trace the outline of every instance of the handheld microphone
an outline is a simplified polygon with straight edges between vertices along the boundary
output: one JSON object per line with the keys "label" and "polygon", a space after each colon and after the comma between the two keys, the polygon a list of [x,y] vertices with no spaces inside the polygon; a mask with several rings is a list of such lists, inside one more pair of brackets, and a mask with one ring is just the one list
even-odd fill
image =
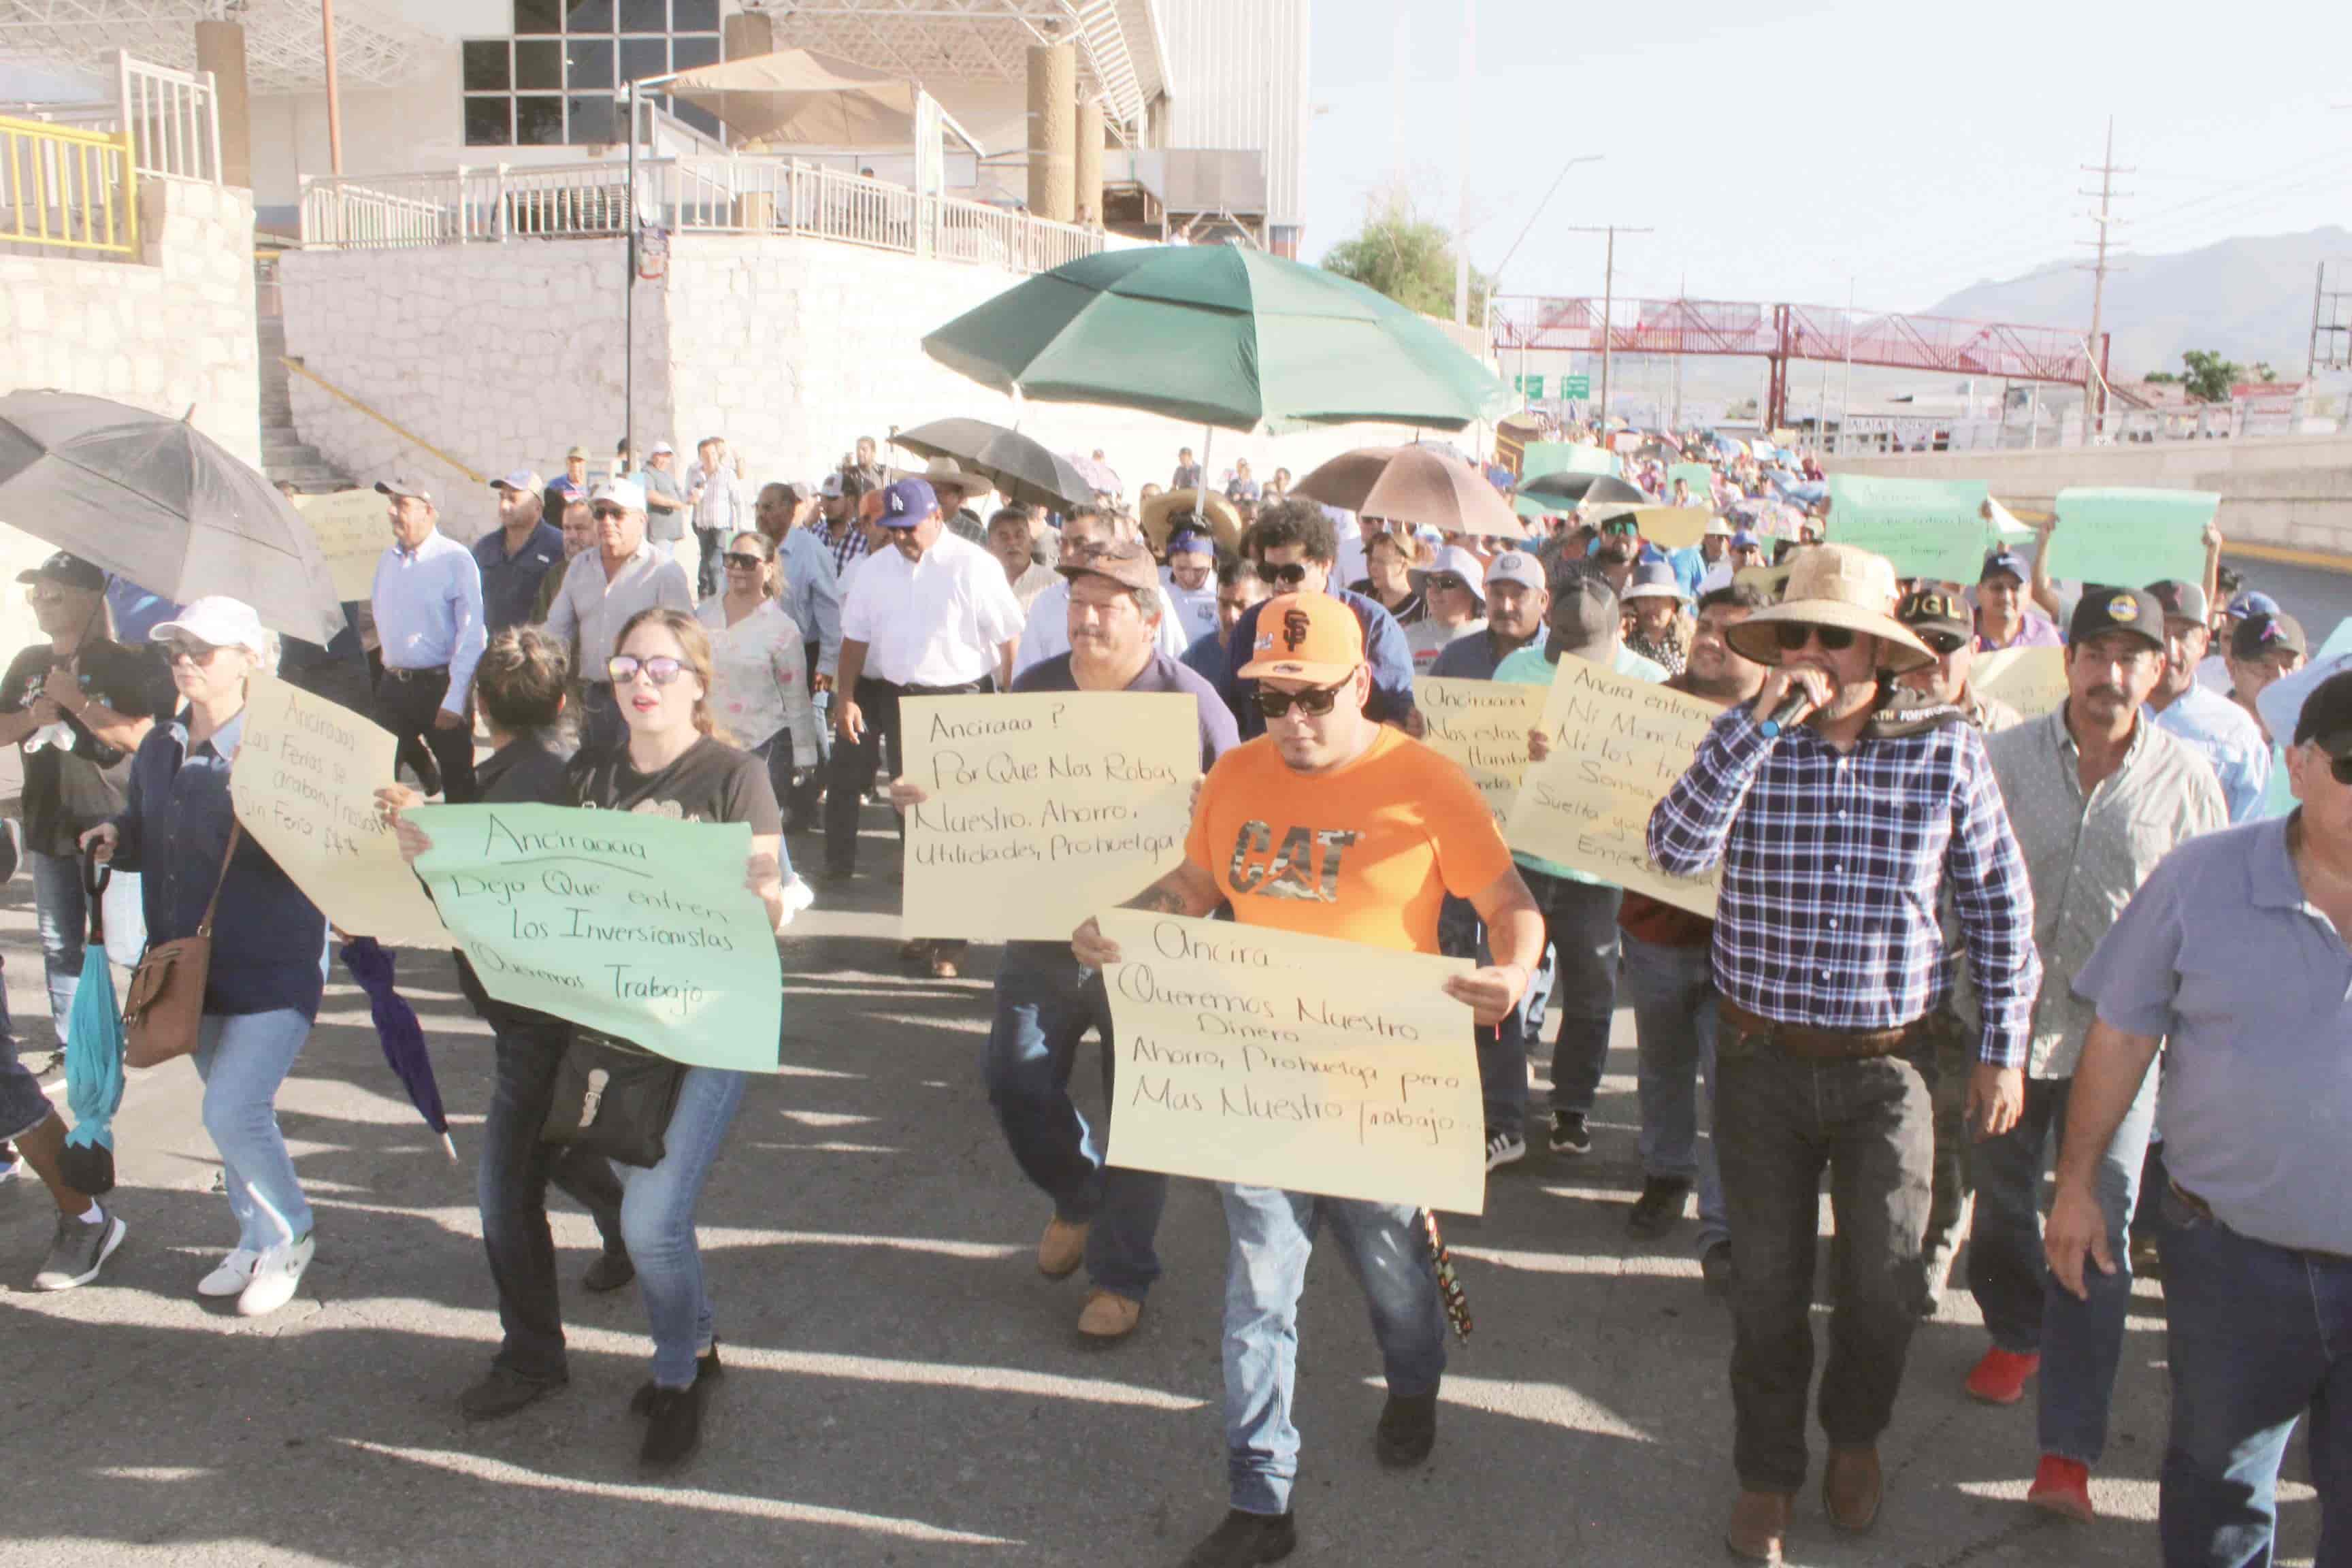
{"label": "handheld microphone", "polygon": [[1800,687],[1790,690],[1778,709],[1759,725],[1759,731],[1769,738],[1800,722],[1815,710],[1817,705],[1809,690]]}

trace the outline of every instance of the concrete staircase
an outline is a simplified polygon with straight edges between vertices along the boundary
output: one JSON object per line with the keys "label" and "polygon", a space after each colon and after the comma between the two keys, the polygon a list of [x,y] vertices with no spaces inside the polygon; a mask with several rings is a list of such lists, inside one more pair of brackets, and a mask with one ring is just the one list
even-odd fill
{"label": "concrete staircase", "polygon": [[271,481],[289,480],[305,493],[327,493],[353,488],[353,481],[329,464],[315,448],[301,440],[294,426],[289,389],[289,374],[281,362],[286,350],[282,319],[264,315],[258,319],[259,394],[263,468]]}

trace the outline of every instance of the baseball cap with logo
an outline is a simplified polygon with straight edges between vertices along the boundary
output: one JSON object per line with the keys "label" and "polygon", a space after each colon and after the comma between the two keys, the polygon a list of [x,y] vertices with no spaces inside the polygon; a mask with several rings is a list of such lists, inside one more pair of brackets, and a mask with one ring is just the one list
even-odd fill
{"label": "baseball cap with logo", "polygon": [[845,494],[843,478],[839,472],[831,472],[824,476],[819,488],[819,494],[825,499],[839,499]]}
{"label": "baseball cap with logo", "polygon": [[2296,619],[2289,615],[2255,613],[2241,620],[2231,634],[2230,657],[2243,661],[2257,658],[2280,648],[2299,655],[2307,655],[2309,650],[2304,629]]}
{"label": "baseball cap with logo", "polygon": [[1498,583],[1516,584],[1535,592],[1542,592],[1546,584],[1544,568],[1537,557],[1524,551],[1511,550],[1496,555],[1489,563],[1485,575],[1486,586],[1490,589]]}
{"label": "baseball cap with logo", "polygon": [[1160,579],[1150,554],[1139,541],[1122,540],[1066,551],[1055,569],[1066,579],[1087,574],[1105,577],[1129,589],[1139,592],[1157,590]]}
{"label": "baseball cap with logo", "polygon": [[2233,619],[2242,619],[2257,614],[2275,616],[2281,613],[2281,607],[2272,596],[2260,591],[2249,590],[2241,593],[2229,602],[2224,614]]}
{"label": "baseball cap with logo", "polygon": [[545,487],[541,477],[533,469],[519,468],[499,479],[489,481],[489,489],[533,494],[541,493]]}
{"label": "baseball cap with logo", "polygon": [[1951,653],[1974,637],[1974,623],[1966,602],[1939,589],[1918,589],[1906,595],[1898,605],[1895,617],[1939,656]]}
{"label": "baseball cap with logo", "polygon": [[624,478],[609,479],[596,487],[591,498],[592,504],[607,503],[617,506],[627,511],[641,512],[646,510],[646,498],[643,486],[635,480]]}
{"label": "baseball cap with logo", "polygon": [[2164,644],[2163,603],[2148,589],[2128,589],[2094,585],[2086,586],[2069,622],[2068,642],[2078,647],[2089,639],[2111,631],[2129,633],[2161,649]]}
{"label": "baseball cap with logo", "polygon": [[1339,600],[1323,593],[1282,594],[1259,607],[1251,660],[1237,672],[1241,678],[1297,679],[1322,685],[1333,684],[1351,674],[1364,659],[1363,632],[1353,611]]}
{"label": "baseball cap with logo", "polygon": [[35,568],[20,573],[17,579],[20,583],[29,584],[44,580],[57,583],[62,586],[89,592],[103,592],[107,582],[106,574],[99,567],[68,552],[58,550]]}
{"label": "baseball cap with logo", "polygon": [[1991,552],[1985,557],[1979,579],[1980,584],[1998,573],[2005,573],[2014,577],[2021,586],[2031,579],[2031,571],[2021,555],[2011,550],[2001,549]]}
{"label": "baseball cap with logo", "polygon": [[940,510],[936,492],[925,479],[908,477],[893,483],[884,491],[878,521],[883,527],[904,529],[915,528]]}
{"label": "baseball cap with logo", "polygon": [[2155,596],[2167,617],[2189,619],[2201,625],[2209,619],[2209,603],[2201,586],[2180,580],[2164,580],[2147,584],[2147,591]]}
{"label": "baseball cap with logo", "polygon": [[434,498],[429,489],[418,481],[404,476],[396,475],[378,481],[373,488],[379,493],[396,499],[404,498],[422,500],[429,506],[435,505]]}

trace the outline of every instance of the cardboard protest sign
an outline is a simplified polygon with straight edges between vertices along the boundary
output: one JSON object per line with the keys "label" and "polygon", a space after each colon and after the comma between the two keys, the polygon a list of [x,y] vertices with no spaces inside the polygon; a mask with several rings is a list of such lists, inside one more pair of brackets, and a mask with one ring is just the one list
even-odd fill
{"label": "cardboard protest sign", "polygon": [[1197,703],[1183,693],[1068,692],[909,699],[901,705],[905,775],[931,797],[908,813],[903,910],[909,936],[1064,941],[1089,914],[1133,897],[1181,860],[1201,754]]}
{"label": "cardboard protest sign", "polygon": [[1414,682],[1415,704],[1426,721],[1424,742],[1463,769],[1494,811],[1498,825],[1505,817],[1528,763],[1528,734],[1541,721],[1548,690],[1540,686],[1474,679],[1417,676]]}
{"label": "cardboard protest sign", "polygon": [[1711,513],[1706,507],[1646,506],[1632,509],[1643,540],[1665,549],[1684,549],[1698,544]]}
{"label": "cardboard protest sign", "polygon": [[1827,480],[1831,505],[1827,537],[1832,542],[1853,545],[1887,558],[1899,576],[1973,584],[1979,578],[1990,531],[1982,510],[1989,498],[1989,488],[1982,481],[1909,479],[1834,473]]}
{"label": "cardboard protest sign", "polygon": [[1121,948],[1121,962],[1105,971],[1118,1052],[1106,1160],[1119,1167],[1473,1214],[1484,1211],[1484,1120],[1470,1009],[1443,994],[1444,979],[1471,971],[1471,961],[1377,948],[1265,928],[1112,909],[1099,915],[1102,931]]}
{"label": "cardboard protest sign", "polygon": [[2030,720],[2063,707],[2069,692],[2062,647],[2042,647],[1981,652],[1975,656],[1969,676],[1969,688],[1979,695],[2000,698]]}
{"label": "cardboard protest sign", "polygon": [[447,947],[452,939],[399,852],[373,802],[373,792],[394,780],[396,742],[390,733],[349,710],[269,676],[257,673],[250,681],[238,753],[231,773],[232,803],[237,818],[305,895],[344,933],[399,944]]}
{"label": "cardboard protest sign", "polygon": [[2051,577],[2084,583],[2131,586],[2168,579],[2202,583],[2205,565],[2204,529],[2218,514],[2219,493],[2127,488],[2074,488],[2060,490],[2054,502],[2059,520],[2049,539]]}
{"label": "cardboard protest sign", "polygon": [[751,834],[747,824],[693,824],[643,812],[600,811],[536,805],[417,806],[405,813],[434,842],[415,865],[487,991],[500,1001],[538,1009],[693,1066],[771,1073],[779,1066],[782,970],[767,909],[745,884]]}
{"label": "cardboard protest sign", "polygon": [[1717,879],[1670,877],[1652,863],[1645,846],[1646,822],[1654,805],[1685,771],[1720,710],[1702,700],[1574,658],[1562,658],[1557,668],[1541,721],[1552,746],[1544,762],[1530,766],[1505,825],[1510,847],[1713,918]]}
{"label": "cardboard protest sign", "polygon": [[320,495],[303,495],[293,498],[293,505],[316,534],[340,602],[366,601],[372,597],[373,574],[385,549],[392,543],[387,498],[374,491],[356,489]]}

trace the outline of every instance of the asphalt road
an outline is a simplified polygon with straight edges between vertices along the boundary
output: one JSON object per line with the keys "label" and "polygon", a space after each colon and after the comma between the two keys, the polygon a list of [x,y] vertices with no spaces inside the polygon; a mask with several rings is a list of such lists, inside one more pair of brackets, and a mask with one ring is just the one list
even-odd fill
{"label": "asphalt road", "polygon": [[[898,973],[888,845],[869,815],[871,876],[803,919],[786,945],[787,1065],[749,1095],[700,1212],[728,1370],[709,1405],[704,1454],[670,1486],[642,1482],[625,1405],[648,1352],[635,1292],[591,1299],[572,1288],[594,1245],[586,1218],[568,1209],[556,1221],[572,1339],[570,1388],[509,1421],[469,1428],[453,1405],[498,1342],[468,1167],[448,1164],[383,1065],[362,998],[338,984],[279,1110],[318,1215],[319,1257],[295,1305],[252,1322],[199,1306],[192,1287],[233,1235],[186,1063],[137,1077],[119,1125],[129,1242],[99,1285],[51,1298],[25,1289],[53,1223],[45,1194],[27,1180],[0,1190],[0,1565],[731,1562],[908,1565],[1173,1563],[1223,1510],[1218,1339],[1224,1225],[1208,1189],[1180,1183],[1160,1237],[1166,1273],[1133,1340],[1108,1352],[1082,1349],[1072,1330],[1083,1289],[1041,1279],[1030,1256],[1048,1207],[1017,1175],[978,1084],[988,983],[910,981]],[[1702,1292],[1686,1225],[1664,1244],[1629,1244],[1622,1222],[1639,1177],[1629,1017],[1622,1012],[1592,1156],[1570,1163],[1537,1153],[1494,1182],[1486,1218],[1451,1227],[1478,1329],[1453,1357],[1433,1460],[1400,1477],[1372,1459],[1378,1363],[1356,1286],[1336,1260],[1315,1262],[1301,1321],[1302,1563],[1714,1563],[1732,1488],[1725,1310]],[[1919,1332],[1885,1455],[1890,1494],[1874,1535],[1834,1540],[1811,1495],[1800,1500],[1792,1563],[1935,1568],[2149,1563],[2165,1409],[2161,1295],[2144,1280],[2130,1317],[2109,1458],[2094,1488],[2106,1519],[2085,1529],[2046,1519],[2020,1501],[2034,1459],[2032,1409],[1972,1405],[1959,1384],[1986,1342],[1964,1290]],[[461,1154],[471,1160],[488,1090],[486,1038],[438,957],[404,959],[404,988],[425,1019]],[[26,877],[0,889],[0,952],[29,1047],[49,1043]],[[2303,1485],[2286,1488],[2288,1562],[2309,1560],[2317,1510]]]}

